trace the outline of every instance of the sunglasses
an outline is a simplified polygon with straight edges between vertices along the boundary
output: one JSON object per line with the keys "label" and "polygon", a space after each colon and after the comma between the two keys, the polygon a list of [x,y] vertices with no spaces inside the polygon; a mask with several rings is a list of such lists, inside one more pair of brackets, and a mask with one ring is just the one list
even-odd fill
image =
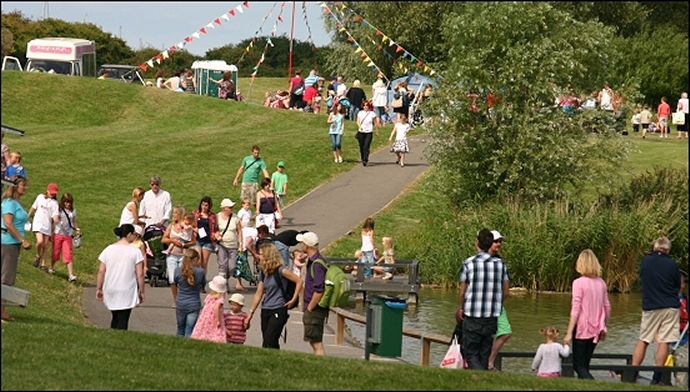
{"label": "sunglasses", "polygon": [[160,186],[160,184],[158,183],[150,183],[150,186]]}

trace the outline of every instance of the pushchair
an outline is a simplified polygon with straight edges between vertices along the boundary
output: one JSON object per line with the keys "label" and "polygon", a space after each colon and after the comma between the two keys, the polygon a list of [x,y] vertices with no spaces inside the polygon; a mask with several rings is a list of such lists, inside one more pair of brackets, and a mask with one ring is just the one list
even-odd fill
{"label": "pushchair", "polygon": [[342,113],[341,113],[345,119],[349,118],[349,113],[351,109],[351,104],[349,100],[345,97],[341,97],[333,104],[337,105],[339,102],[342,106]]}
{"label": "pushchair", "polygon": [[166,260],[166,256],[163,252],[163,246],[162,239],[165,231],[161,228],[156,226],[147,226],[142,237],[145,244],[147,257],[146,263],[147,267],[146,277],[149,281],[151,287],[157,287],[160,285],[168,285],[168,281]]}

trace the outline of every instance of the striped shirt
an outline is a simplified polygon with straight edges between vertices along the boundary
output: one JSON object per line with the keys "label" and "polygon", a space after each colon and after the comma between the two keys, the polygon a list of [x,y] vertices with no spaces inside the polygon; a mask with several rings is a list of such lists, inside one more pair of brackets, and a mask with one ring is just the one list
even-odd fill
{"label": "striped shirt", "polygon": [[246,339],[246,330],[244,326],[244,320],[248,317],[247,313],[243,312],[236,314],[231,313],[233,312],[225,312],[224,315],[224,322],[226,330],[232,331],[232,335],[227,337],[227,342],[243,344]]}
{"label": "striped shirt", "polygon": [[463,313],[468,316],[478,318],[498,317],[501,313],[503,294],[502,286],[504,281],[509,281],[509,277],[507,269],[502,259],[497,256],[492,256],[486,252],[481,252],[476,255],[468,258],[463,263],[458,281],[467,283]]}

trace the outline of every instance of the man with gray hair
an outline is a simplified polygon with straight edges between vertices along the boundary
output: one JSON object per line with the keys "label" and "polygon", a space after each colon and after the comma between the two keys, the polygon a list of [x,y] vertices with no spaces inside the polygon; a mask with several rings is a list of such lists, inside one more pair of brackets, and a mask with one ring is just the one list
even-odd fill
{"label": "man with gray hair", "polygon": [[153,175],[150,180],[150,190],[146,191],[140,205],[139,212],[140,218],[143,218],[147,226],[155,226],[165,228],[167,225],[171,216],[172,206],[170,194],[166,191],[160,188],[161,180],[157,175]]}
{"label": "man with gray hair", "polygon": [[[652,253],[642,259],[639,270],[642,292],[642,317],[640,327],[639,339],[633,352],[632,365],[636,366],[641,364],[644,359],[648,345],[653,341],[657,341],[657,350],[655,361],[655,366],[664,366],[669,350],[669,342],[679,341],[679,304],[678,295],[681,283],[681,274],[678,264],[669,255],[671,247],[671,242],[666,236],[658,237],[654,243]],[[659,380],[653,380],[653,383],[658,384]]]}

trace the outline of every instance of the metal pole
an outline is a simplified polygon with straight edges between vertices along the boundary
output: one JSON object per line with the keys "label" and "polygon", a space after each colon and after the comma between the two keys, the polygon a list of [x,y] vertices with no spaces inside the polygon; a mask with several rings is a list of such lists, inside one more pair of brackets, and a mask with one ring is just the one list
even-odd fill
{"label": "metal pole", "polygon": [[371,345],[371,338],[372,330],[371,332],[372,324],[372,314],[373,312],[371,306],[371,301],[366,298],[365,303],[366,314],[365,337],[365,352],[364,359],[368,361],[370,357]]}
{"label": "metal pole", "polygon": [[293,52],[293,40],[294,34],[295,12],[295,1],[293,1],[292,4],[292,14],[291,29],[290,34],[289,57],[289,62],[288,79],[291,79],[292,75]]}

